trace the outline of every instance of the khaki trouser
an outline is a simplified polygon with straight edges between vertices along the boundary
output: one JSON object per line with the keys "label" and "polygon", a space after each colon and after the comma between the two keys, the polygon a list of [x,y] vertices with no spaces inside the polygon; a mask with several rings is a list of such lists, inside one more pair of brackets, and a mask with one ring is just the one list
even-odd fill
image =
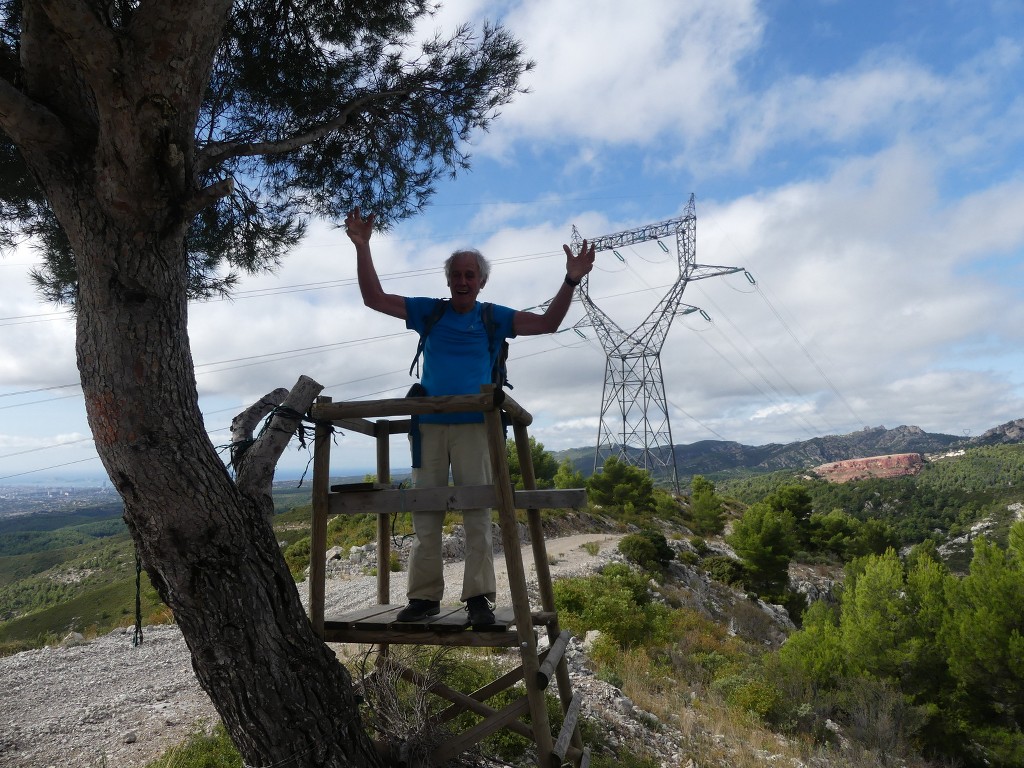
{"label": "khaki trouser", "polygon": [[[483,423],[457,424],[421,424],[421,467],[412,469],[413,486],[417,488],[448,487],[450,466],[454,485],[492,485],[493,481],[486,429]],[[442,601],[444,593],[443,563],[441,545],[444,511],[411,513],[415,537],[410,554],[407,596],[411,598]],[[462,510],[466,541],[466,553],[461,600],[484,594],[493,603],[496,589],[493,556],[491,510],[486,509]]]}

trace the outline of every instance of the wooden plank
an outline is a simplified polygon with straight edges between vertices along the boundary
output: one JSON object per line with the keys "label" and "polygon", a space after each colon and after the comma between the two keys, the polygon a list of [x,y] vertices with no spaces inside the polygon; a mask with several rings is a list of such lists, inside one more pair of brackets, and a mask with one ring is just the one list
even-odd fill
{"label": "wooden plank", "polygon": [[352,626],[365,619],[369,619],[383,613],[391,611],[397,611],[396,606],[385,604],[379,604],[377,605],[369,606],[337,616],[328,617],[327,619],[334,627],[343,626]]}
{"label": "wooden plank", "polygon": [[[377,604],[326,618],[334,628],[349,627],[355,628],[365,620],[371,621],[374,628],[393,625],[405,629],[417,626],[427,627],[438,623],[443,617],[446,624],[457,624],[464,628],[469,628],[468,616],[463,606],[443,606],[440,614],[417,624],[399,623],[395,621],[397,614],[404,606],[389,604]],[[494,610],[496,620],[494,626],[505,631],[515,625],[515,613],[511,607],[501,606]],[[554,619],[555,614],[547,612],[539,611],[531,614],[531,625],[536,626],[544,626]]]}
{"label": "wooden plank", "polygon": [[524,567],[519,542],[519,532],[515,512],[516,508],[508,465],[506,439],[499,412],[487,412],[484,416],[495,489],[498,495],[498,515],[512,605],[516,618],[516,627],[524,672],[532,728],[539,755],[548,755],[551,750],[551,734],[544,693],[534,685],[539,666]]}
{"label": "wooden plank", "polygon": [[489,392],[476,395],[465,395],[434,397],[410,397],[362,401],[352,401],[324,404],[323,406],[313,405],[312,414],[314,420],[335,421],[345,419],[375,417],[408,416],[427,414],[468,412],[481,412],[494,410],[494,398]]}
{"label": "wooden plank", "polygon": [[532,415],[502,389],[497,394],[496,398],[501,409],[509,415],[514,425],[519,425],[525,427],[532,424]]}
{"label": "wooden plank", "polygon": [[558,768],[564,760],[575,731],[582,701],[579,692],[573,695],[571,704],[565,715],[559,736],[552,750],[552,757],[551,764],[554,768]]}
{"label": "wooden plank", "polygon": [[[333,421],[334,426],[339,429],[362,434],[369,436],[376,436],[378,428],[377,425],[379,422],[361,418],[359,419],[337,419]],[[390,419],[388,423],[389,434],[408,434],[411,429],[411,419]]]}
{"label": "wooden plank", "polygon": [[[405,607],[401,605],[379,605],[363,609],[332,620],[332,625],[336,628],[343,626],[364,631],[376,631],[388,629],[394,629],[404,632],[415,631],[419,629],[434,631],[462,632],[470,627],[468,616],[463,606],[442,606],[439,614],[412,622],[401,622],[397,620],[398,613]],[[507,631],[510,622],[500,622],[496,614],[496,622],[486,628],[493,631]]]}
{"label": "wooden plank", "polygon": [[[514,685],[523,679],[523,670],[521,664],[488,684],[467,695],[475,700],[482,702]],[[433,722],[441,724],[450,720],[459,715],[464,709],[457,704],[447,708],[432,718]]]}
{"label": "wooden plank", "polygon": [[[498,494],[492,485],[476,486],[453,486],[433,488],[383,489],[346,489],[344,493],[331,493],[328,500],[330,514],[390,514],[398,512],[433,511],[437,510],[456,511],[466,509],[493,508],[498,506]],[[578,509],[586,506],[586,491],[582,489],[544,489],[540,490],[517,490],[511,493],[515,509],[554,509],[569,508]],[[340,487],[333,486],[332,491]]]}
{"label": "wooden plank", "polygon": [[330,493],[348,493],[378,491],[390,489],[390,484],[365,481],[367,482],[356,482],[340,484],[334,484],[330,486]]}
{"label": "wooden plank", "polygon": [[[330,452],[332,436],[330,425],[318,423],[314,435],[314,457],[312,491],[312,508],[309,586],[309,613],[312,626],[315,632],[322,638],[324,634],[325,590],[326,574],[326,551],[330,464]],[[330,403],[330,397],[319,397],[317,403]]]}
{"label": "wooden plank", "polygon": [[[529,426],[532,422],[532,415],[504,391],[493,392],[493,385],[487,385],[481,395],[466,395],[435,397],[411,397],[375,400],[340,402],[313,406],[311,412],[313,419],[331,421],[335,423],[374,417],[411,416],[420,414],[493,411],[497,407],[509,414],[514,423]],[[357,421],[348,425],[355,431],[361,431],[365,427]]]}
{"label": "wooden plank", "polygon": [[337,428],[370,436],[374,436],[374,422],[367,419],[338,419],[333,421],[333,425]]}
{"label": "wooden plank", "polygon": [[439,765],[445,763],[451,758],[467,750],[471,745],[475,744],[520,717],[529,711],[529,704],[526,696],[518,699],[493,716],[482,721],[466,731],[448,740],[434,751],[431,757],[432,764]]}
{"label": "wooden plank", "polygon": [[[554,594],[540,512],[539,508],[530,507],[526,512],[534,559],[538,587],[542,608],[553,613],[553,618],[547,625],[549,642],[554,646],[562,635],[555,613]],[[536,487],[535,471],[533,465],[528,434],[526,428],[518,424],[512,424],[524,487],[531,490]],[[568,668],[563,654],[559,654],[555,662],[554,672],[557,680],[557,688],[563,712],[567,711],[571,705],[572,691]],[[583,746],[582,738],[577,728],[572,740],[572,749],[581,750]],[[544,690],[550,681],[550,670],[545,669],[539,684]]]}
{"label": "wooden plank", "polygon": [[325,622],[324,639],[328,643],[381,644],[487,648],[492,647],[510,648],[519,645],[516,633],[499,631],[493,632],[478,631],[444,632],[421,630],[401,630],[402,624],[394,624],[392,629],[370,631],[345,627],[336,627],[330,622]]}
{"label": "wooden plank", "polygon": [[545,690],[553,674],[556,666],[563,658],[570,636],[568,631],[562,631],[555,642],[549,649],[549,653],[540,667],[538,673],[537,683],[541,690]]}
{"label": "wooden plank", "polygon": [[[377,520],[377,601],[384,604],[390,603],[391,538],[389,534],[389,521],[387,516],[379,515]],[[381,420],[376,423],[375,428],[377,467],[377,484],[386,487],[390,486],[391,476],[389,446],[389,420]]]}
{"label": "wooden plank", "polygon": [[397,512],[473,509],[492,507],[494,502],[494,489],[490,486],[460,486],[462,487],[415,488],[332,494],[329,499],[330,514],[391,514]]}

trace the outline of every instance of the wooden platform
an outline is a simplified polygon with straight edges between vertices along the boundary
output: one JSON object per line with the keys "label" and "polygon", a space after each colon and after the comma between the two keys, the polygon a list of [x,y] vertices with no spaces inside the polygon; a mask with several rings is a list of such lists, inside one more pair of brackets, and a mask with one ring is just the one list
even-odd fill
{"label": "wooden platform", "polygon": [[[415,622],[398,622],[397,615],[404,605],[374,605],[338,616],[325,618],[324,625],[325,641],[367,644],[432,645],[483,647],[511,647],[518,644],[514,611],[511,607],[500,607],[494,610],[495,622],[484,627],[472,628],[465,608],[461,604],[457,606],[442,606],[440,614]],[[537,611],[531,614],[533,626],[548,626],[556,619],[554,612]]]}
{"label": "wooden platform", "polygon": [[[582,698],[573,692],[565,657],[570,635],[559,628],[540,512],[543,508],[579,508],[587,503],[584,489],[537,490],[527,426],[533,417],[507,396],[487,384],[478,396],[408,398],[361,402],[333,403],[330,398],[319,398],[310,413],[317,425],[314,442],[309,609],[312,627],[326,641],[378,647],[377,663],[394,663],[395,655],[387,652],[390,645],[416,645],[518,648],[521,665],[474,692],[460,692],[407,668],[399,668],[402,678],[450,703],[443,715],[447,720],[467,711],[484,718],[436,748],[427,761],[438,767],[501,728],[527,737],[536,746],[537,768],[561,768],[568,761],[578,768],[588,768],[589,756],[578,727]],[[395,513],[438,510],[455,511],[488,507],[496,508],[512,603],[495,610],[495,623],[474,629],[462,604],[443,606],[439,614],[414,623],[396,621],[405,603],[394,603],[388,567],[377,568],[377,605],[333,616],[324,615],[328,518],[337,514],[376,514],[378,564],[390,563],[389,516]],[[409,432],[412,419],[390,417],[466,411],[483,412],[494,485],[423,488],[392,488],[389,436]],[[330,485],[330,453],[336,427],[376,438],[377,482]],[[542,611],[533,611],[527,586],[516,510],[525,510]],[[515,490],[508,468],[506,431],[502,414],[510,417],[524,490]],[[545,691],[553,681],[564,713],[560,732],[553,735]],[[499,694],[510,693],[520,680],[526,692],[498,709],[486,702]],[[547,634],[548,647],[541,651],[538,647],[538,630]],[[386,748],[400,751],[400,744],[386,744]]]}

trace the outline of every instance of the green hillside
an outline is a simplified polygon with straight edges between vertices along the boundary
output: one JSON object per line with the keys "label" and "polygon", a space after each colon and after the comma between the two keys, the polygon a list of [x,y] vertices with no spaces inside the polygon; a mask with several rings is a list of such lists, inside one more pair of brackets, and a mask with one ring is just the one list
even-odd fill
{"label": "green hillside", "polygon": [[[714,719],[714,734],[726,724],[743,744],[766,732],[781,736],[804,764],[867,766],[889,754],[905,766],[982,765],[1010,768],[1024,752],[1024,699],[1019,672],[1020,635],[1024,628],[1018,592],[1024,588],[1024,446],[1012,444],[974,447],[928,462],[918,476],[830,483],[791,469],[729,479],[688,478],[688,495],[675,499],[641,470],[614,462],[586,482],[593,509],[571,517],[577,528],[585,520],[627,533],[618,548],[630,565],[618,563],[593,576],[558,580],[555,598],[564,626],[580,636],[595,627],[605,636],[591,653],[596,675],[616,685],[639,706],[666,722],[684,710]],[[4,530],[6,553],[0,559],[0,653],[57,641],[68,632],[101,633],[135,622],[135,557],[121,519],[93,509],[54,517],[24,516]],[[308,565],[310,512],[307,489],[286,487],[276,498],[275,531],[294,574]],[[328,527],[329,542],[344,548],[371,540],[377,527],[371,515],[336,517]],[[808,604],[790,581],[792,570],[820,573],[833,587],[829,599]],[[821,757],[838,754],[829,723],[839,723],[864,758],[858,762],[821,762]],[[144,625],[170,619],[143,575],[140,589]],[[715,744],[700,742],[694,748],[709,765],[737,765],[734,754],[715,755]],[[757,600],[783,605],[798,627],[785,629]],[[556,511],[544,511],[554,536],[576,531]],[[395,535],[408,533],[408,516],[398,516]],[[956,536],[967,542],[959,549],[948,546]],[[975,643],[982,624],[987,645]],[[699,598],[698,581],[710,591]]]}

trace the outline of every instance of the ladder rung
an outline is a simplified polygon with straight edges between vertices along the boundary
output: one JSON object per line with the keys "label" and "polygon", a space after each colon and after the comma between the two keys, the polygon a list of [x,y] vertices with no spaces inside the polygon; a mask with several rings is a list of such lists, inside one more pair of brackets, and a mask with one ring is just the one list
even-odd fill
{"label": "ladder rung", "polygon": [[390,485],[381,483],[365,481],[363,482],[358,482],[330,485],[330,492],[335,493],[347,493],[386,490],[392,489]]}
{"label": "ladder rung", "polygon": [[547,687],[557,665],[561,660],[566,650],[570,636],[568,630],[563,630],[559,635],[549,651],[545,660],[538,670],[537,681],[538,686],[542,691]]}
{"label": "ladder rung", "polygon": [[552,752],[552,765],[556,768],[562,764],[576,728],[581,706],[581,695],[577,691],[573,696],[569,707],[566,712],[562,727]]}

